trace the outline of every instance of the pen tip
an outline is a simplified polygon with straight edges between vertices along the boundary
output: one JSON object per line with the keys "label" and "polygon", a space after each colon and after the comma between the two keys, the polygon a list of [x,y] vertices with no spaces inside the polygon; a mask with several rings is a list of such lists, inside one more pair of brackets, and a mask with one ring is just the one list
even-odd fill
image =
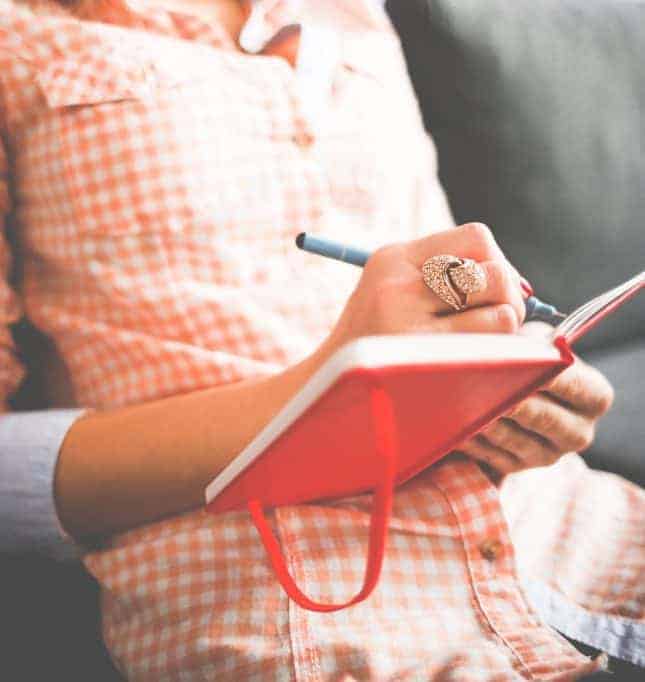
{"label": "pen tip", "polygon": [[302,233],[298,234],[295,240],[296,244],[299,248],[303,247],[305,236],[305,232],[300,232]]}
{"label": "pen tip", "polygon": [[567,315],[563,313],[558,311],[553,315],[558,319],[563,320],[567,318]]}

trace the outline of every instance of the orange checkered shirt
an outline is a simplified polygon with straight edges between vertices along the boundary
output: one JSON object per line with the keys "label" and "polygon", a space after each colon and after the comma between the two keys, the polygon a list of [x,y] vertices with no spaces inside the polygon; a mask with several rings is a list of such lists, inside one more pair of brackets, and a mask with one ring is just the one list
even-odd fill
{"label": "orange checkered shirt", "polygon": [[[369,0],[306,0],[299,5],[261,0],[268,17],[255,31],[269,32],[295,19],[302,23],[310,56],[295,70],[280,58],[243,55],[221,26],[143,4],[97,3],[97,15],[81,20],[49,4],[0,2],[0,211],[10,217],[19,267],[15,288],[9,288],[10,248],[0,244],[0,405],[14,391],[22,376],[7,326],[24,314],[55,343],[56,361],[66,369],[76,405],[111,408],[275,372],[310,353],[330,329],[359,275],[352,269],[295,251],[294,235],[306,230],[370,247],[451,226],[452,219],[438,181],[434,145],[424,131],[397,40],[381,7]],[[130,680],[166,680],[568,680],[599,665],[580,654],[553,629],[645,666],[645,497],[642,490],[611,475],[590,472],[573,453],[552,466],[511,475],[499,489],[468,459],[452,455],[396,492],[383,574],[369,600],[336,614],[311,613],[290,603],[275,579],[246,512],[213,517],[197,511],[122,534],[85,560],[103,588],[103,635],[115,662]],[[370,496],[276,509],[272,518],[294,579],[311,598],[338,602],[352,593],[362,578]]]}

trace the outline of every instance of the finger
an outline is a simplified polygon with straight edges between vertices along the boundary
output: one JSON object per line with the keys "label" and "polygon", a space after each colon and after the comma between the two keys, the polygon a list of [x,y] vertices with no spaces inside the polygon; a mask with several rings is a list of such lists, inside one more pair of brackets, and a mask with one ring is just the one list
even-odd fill
{"label": "finger", "polygon": [[535,320],[524,323],[519,333],[524,336],[544,339],[547,338],[551,338],[553,334],[553,326],[552,326],[545,322]]}
{"label": "finger", "polygon": [[[487,261],[479,264],[484,271],[486,279],[485,290],[469,295],[467,301],[467,307],[470,308],[489,305],[510,304],[513,308],[517,316],[518,324],[522,323],[526,312],[519,281],[505,263],[497,261]],[[436,312],[451,312],[455,309],[444,301],[428,287],[426,287],[432,299]]]}
{"label": "finger", "polygon": [[421,268],[426,259],[434,255],[447,254],[463,258],[470,258],[479,262],[492,260],[505,262],[506,258],[496,242],[490,229],[481,223],[470,223],[459,227],[435,233],[417,240],[410,241],[406,245],[406,253],[408,258],[417,268]]}
{"label": "finger", "polygon": [[420,239],[411,241],[404,245],[410,262],[417,268],[421,268],[426,259],[434,255],[446,254],[466,258],[470,258],[478,262],[489,260],[501,263],[505,263],[511,275],[511,279],[515,281],[523,294],[527,296],[533,293],[531,285],[508,260],[497,244],[491,230],[482,223],[473,222],[454,228],[435,233]]}
{"label": "finger", "polygon": [[463,312],[437,317],[433,321],[431,331],[443,333],[516,333],[519,327],[519,323],[516,312],[510,304],[490,306],[469,309]]}
{"label": "finger", "polygon": [[507,260],[507,262],[514,274],[518,279],[522,290],[525,296],[530,296],[534,295],[534,291],[532,286],[528,280],[524,277],[521,274],[517,269],[511,262]]}
{"label": "finger", "polygon": [[614,389],[602,373],[577,358],[574,364],[558,376],[548,385],[542,391],[576,412],[596,418],[606,413],[610,408],[614,399]]}
{"label": "finger", "polygon": [[562,453],[555,448],[550,442],[534,432],[526,430],[511,420],[503,418],[494,422],[480,433],[492,446],[511,453],[527,467],[542,466],[550,465],[559,459]]}
{"label": "finger", "polygon": [[459,450],[472,458],[484,463],[492,468],[502,474],[508,474],[519,470],[523,467],[521,461],[511,453],[495,447],[488,442],[484,437],[478,435],[460,447]]}
{"label": "finger", "polygon": [[546,395],[538,393],[523,401],[519,404],[506,416],[524,429],[535,433],[550,442],[553,447],[563,453],[570,452],[579,452],[589,447],[594,439],[594,423],[591,419],[574,412],[551,399]]}

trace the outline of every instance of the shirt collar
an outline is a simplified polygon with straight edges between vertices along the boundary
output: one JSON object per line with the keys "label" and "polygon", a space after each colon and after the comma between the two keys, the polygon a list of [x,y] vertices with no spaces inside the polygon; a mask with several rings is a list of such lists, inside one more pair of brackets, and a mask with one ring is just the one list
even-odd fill
{"label": "shirt collar", "polygon": [[251,13],[241,32],[239,42],[241,47],[245,50],[252,53],[260,52],[263,48],[278,31],[288,25],[298,24],[302,22],[304,0],[255,0],[252,4]]}
{"label": "shirt collar", "polygon": [[[152,0],[108,0],[110,5],[116,2],[122,3],[126,14],[130,15],[137,25],[142,28],[188,40],[207,43],[221,48],[233,50],[237,49],[237,45],[223,26],[217,22],[207,22],[195,15],[161,7]],[[259,52],[266,43],[284,26],[300,22],[303,0],[254,0],[249,18],[243,26],[240,36],[240,47],[249,52]]]}

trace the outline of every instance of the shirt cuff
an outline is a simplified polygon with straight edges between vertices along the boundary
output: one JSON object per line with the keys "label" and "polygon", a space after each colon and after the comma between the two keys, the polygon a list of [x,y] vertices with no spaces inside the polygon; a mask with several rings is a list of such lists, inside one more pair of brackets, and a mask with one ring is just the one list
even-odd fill
{"label": "shirt cuff", "polygon": [[57,515],[54,497],[54,477],[60,449],[64,439],[72,425],[86,411],[81,409],[56,410],[7,413],[0,416],[0,552],[13,553],[37,552],[62,560],[80,557],[79,549],[64,532]]}

